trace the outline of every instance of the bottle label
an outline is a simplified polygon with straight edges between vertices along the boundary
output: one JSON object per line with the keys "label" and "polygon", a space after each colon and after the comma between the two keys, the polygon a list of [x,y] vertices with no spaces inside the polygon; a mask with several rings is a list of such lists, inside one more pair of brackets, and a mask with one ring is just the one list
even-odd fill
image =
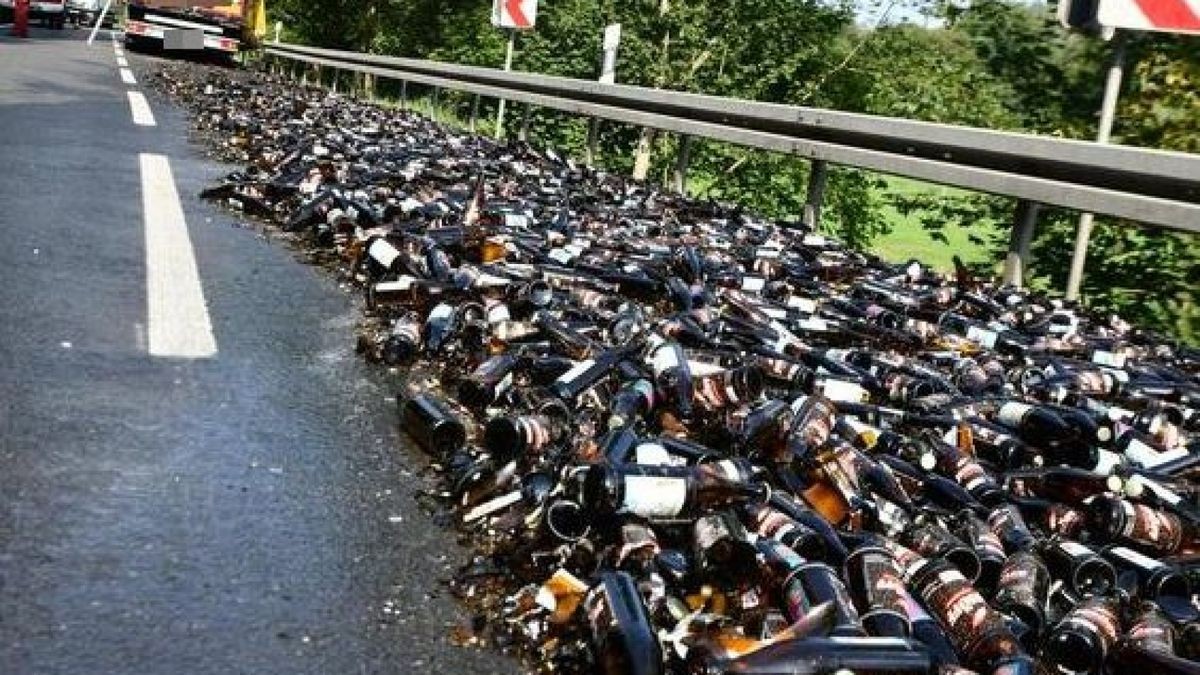
{"label": "bottle label", "polygon": [[803,331],[822,332],[829,330],[829,325],[827,321],[821,318],[815,317],[799,319],[795,323],[796,328]]}
{"label": "bottle label", "polygon": [[1110,474],[1123,464],[1121,456],[1117,454],[1103,449],[1097,448],[1097,461],[1093,471],[1099,474]]}
{"label": "bottle label", "polygon": [[[969,491],[976,489],[988,481],[988,477],[981,465],[976,462],[964,457],[955,474],[955,480],[962,486]],[[994,513],[1001,513],[1000,510]]]}
{"label": "bottle label", "polygon": [[1064,624],[1073,625],[1095,634],[1106,643],[1106,648],[1117,640],[1119,634],[1117,618],[1111,609],[1102,604],[1087,604],[1076,608],[1063,620]]}
{"label": "bottle label", "polygon": [[1075,557],[1091,557],[1095,555],[1093,551],[1079,543],[1067,540],[1059,541],[1059,547],[1070,556]]}
{"label": "bottle label", "polygon": [[401,253],[397,249],[384,239],[376,239],[371,245],[368,250],[368,255],[385,268],[390,269]]}
{"label": "bottle label", "polygon": [[436,321],[448,319],[454,314],[454,308],[449,304],[443,303],[439,303],[430,313],[428,317],[429,321]]}
{"label": "bottle label", "polygon": [[554,248],[549,251],[547,255],[549,258],[562,265],[568,265],[573,258],[570,252],[563,248]]}
{"label": "bottle label", "polygon": [[1179,447],[1172,450],[1157,453],[1154,457],[1142,463],[1143,468],[1152,469],[1163,464],[1188,457],[1192,453],[1185,447]]}
{"label": "bottle label", "polygon": [[969,583],[961,573],[956,570],[947,570],[938,574],[938,584],[934,587],[938,591],[945,591],[943,601],[930,603],[940,609],[945,619],[945,623],[951,627],[954,634],[964,636],[971,635],[976,627],[980,626],[986,621],[990,611],[986,601]]}
{"label": "bottle label", "polygon": [[551,439],[551,435],[550,431],[538,418],[530,416],[523,416],[516,419],[516,426],[528,449],[534,452],[539,451],[549,443]]}
{"label": "bottle label", "polygon": [[1125,353],[1102,350],[1096,349],[1092,355],[1092,362],[1103,366],[1115,368],[1124,368],[1126,361]]}
{"label": "bottle label", "polygon": [[1129,459],[1144,467],[1153,464],[1159,452],[1159,450],[1141,441],[1135,437],[1131,437],[1125,449],[1125,456]]}
{"label": "bottle label", "polygon": [[818,308],[817,303],[813,300],[808,298],[796,296],[790,296],[787,301],[787,307],[796,309],[803,313],[810,314],[816,312]]}
{"label": "bottle label", "polygon": [[401,276],[398,280],[377,283],[374,288],[376,293],[399,292],[407,291],[412,288],[416,280],[413,276]]}
{"label": "bottle label", "polygon": [[1177,505],[1183,501],[1183,497],[1168,488],[1160,483],[1151,479],[1136,474],[1131,476],[1125,486],[1126,492],[1132,496],[1136,493],[1139,494],[1145,491],[1152,492],[1159,499],[1171,505]]}
{"label": "bottle label", "polygon": [[762,290],[765,285],[765,280],[760,277],[747,276],[742,279],[741,290],[756,293]]}
{"label": "bottle label", "polygon": [[657,348],[653,353],[650,364],[652,370],[655,375],[660,375],[669,369],[678,367],[680,363],[676,350],[672,344],[664,344]]}
{"label": "bottle label", "polygon": [[673,464],[671,455],[662,445],[655,443],[642,443],[637,446],[635,450],[635,463],[643,465],[669,465]]}
{"label": "bottle label", "polygon": [[557,378],[556,382],[560,384],[567,384],[572,382],[595,364],[594,359],[587,359],[577,364]]}
{"label": "bottle label", "polygon": [[998,337],[997,332],[972,325],[968,327],[968,330],[966,335],[967,339],[989,349],[994,348]]}
{"label": "bottle label", "polygon": [[688,492],[687,479],[675,477],[636,476],[631,474],[625,478],[624,498],[622,506],[625,510],[644,517],[670,518],[679,515],[685,504]]}
{"label": "bottle label", "polygon": [[1129,563],[1143,570],[1148,571],[1155,570],[1161,567],[1166,567],[1163,563],[1126,547],[1121,547],[1109,548],[1108,553]]}
{"label": "bottle label", "polygon": [[1019,427],[1021,420],[1026,413],[1033,408],[1031,405],[1023,403],[1010,401],[1003,404],[997,412],[997,420],[1004,425],[1016,428]]}
{"label": "bottle label", "polygon": [[865,389],[856,383],[835,379],[824,379],[821,383],[822,393],[825,397],[833,401],[860,403],[866,401],[868,397]]}
{"label": "bottle label", "polygon": [[529,220],[526,215],[517,213],[506,213],[504,216],[504,225],[509,228],[516,229],[524,229],[528,224]]}

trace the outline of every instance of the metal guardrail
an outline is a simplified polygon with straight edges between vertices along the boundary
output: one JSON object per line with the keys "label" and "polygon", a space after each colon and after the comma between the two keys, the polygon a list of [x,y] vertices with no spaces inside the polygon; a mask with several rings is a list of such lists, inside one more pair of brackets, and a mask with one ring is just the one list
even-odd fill
{"label": "metal guardrail", "polygon": [[[1045,204],[1108,215],[1189,232],[1200,232],[1200,155],[1137,148],[745,100],[421,60],[389,57],[271,42],[264,47],[267,54],[284,59],[487,96],[693,136],[798,155],[814,161],[821,170],[812,172],[823,180],[824,163],[840,164],[1021,199],[1013,234],[1007,278],[1019,282],[1037,212],[1030,204]],[[820,190],[810,185],[810,198],[820,199]]]}

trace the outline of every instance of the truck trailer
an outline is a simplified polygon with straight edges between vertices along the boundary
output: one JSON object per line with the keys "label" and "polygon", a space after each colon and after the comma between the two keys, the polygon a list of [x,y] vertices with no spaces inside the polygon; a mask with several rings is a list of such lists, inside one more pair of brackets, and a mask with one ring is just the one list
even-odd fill
{"label": "truck trailer", "polygon": [[141,1],[135,0],[129,5],[125,31],[125,41],[130,48],[147,47],[158,47],[168,51],[201,52],[235,55],[241,49],[245,25],[243,18],[245,0],[163,0]]}

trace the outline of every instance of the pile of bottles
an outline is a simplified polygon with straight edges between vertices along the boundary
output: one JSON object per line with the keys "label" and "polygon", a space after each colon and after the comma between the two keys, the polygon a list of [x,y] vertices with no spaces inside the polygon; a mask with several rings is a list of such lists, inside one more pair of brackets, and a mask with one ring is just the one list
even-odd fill
{"label": "pile of bottles", "polygon": [[251,164],[208,193],[273,222],[329,256],[363,291],[366,318],[357,340],[363,357],[401,372],[421,371],[432,384],[407,388],[399,402],[400,425],[444,470],[445,493],[462,528],[475,534],[479,552],[455,585],[480,613],[479,631],[519,649],[544,671],[623,673],[1130,673],[1147,666],[1161,673],[1200,673],[1200,613],[1192,590],[1200,581],[1200,353],[1073,305],[979,278],[962,269],[947,277],[916,262],[889,264],[797,226],[762,218],[735,206],[698,201],[576,164],[554,152],[473,137],[403,112],[273,82],[268,77],[168,74],[166,78],[196,110],[201,128],[226,132],[224,152]]}

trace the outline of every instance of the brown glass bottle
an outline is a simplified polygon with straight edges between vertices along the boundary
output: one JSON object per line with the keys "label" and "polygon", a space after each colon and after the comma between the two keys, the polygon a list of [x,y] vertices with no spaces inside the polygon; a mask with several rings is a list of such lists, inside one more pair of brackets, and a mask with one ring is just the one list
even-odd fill
{"label": "brown glass bottle", "polygon": [[1012,659],[1024,657],[1024,651],[1000,614],[993,609],[956,567],[943,560],[926,560],[918,564],[910,574],[910,584],[929,610],[947,631],[953,644],[967,665],[978,670],[992,669]]}
{"label": "brown glass bottle", "polygon": [[1043,646],[1042,658],[1052,672],[1069,673],[1101,673],[1109,653],[1119,637],[1120,625],[1116,601],[1105,597],[1093,597],[1083,601],[1070,612],[1052,629]]}
{"label": "brown glass bottle", "polygon": [[588,469],[584,484],[584,506],[600,514],[612,514],[621,511],[651,519],[692,518],[710,510],[752,501],[765,501],[770,493],[766,485],[735,482],[720,477],[704,466],[694,467],[679,467],[655,465],[630,465],[616,466],[596,465]]}
{"label": "brown glass bottle", "polygon": [[866,546],[853,550],[847,558],[844,568],[847,589],[861,613],[861,622],[865,630],[872,636],[908,638],[911,633],[911,625],[906,612],[906,599],[903,593],[904,585],[900,572],[890,552],[880,547]]}
{"label": "brown glass bottle", "polygon": [[1182,520],[1177,515],[1115,497],[1099,496],[1093,500],[1089,507],[1089,525],[1092,532],[1104,541],[1125,543],[1144,550],[1162,554],[1169,554],[1177,552],[1194,539]]}

